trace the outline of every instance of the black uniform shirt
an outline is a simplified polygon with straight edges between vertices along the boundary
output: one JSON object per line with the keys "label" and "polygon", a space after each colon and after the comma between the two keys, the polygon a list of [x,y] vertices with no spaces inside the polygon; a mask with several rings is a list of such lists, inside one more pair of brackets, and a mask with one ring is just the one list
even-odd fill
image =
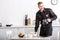
{"label": "black uniform shirt", "polygon": [[43,26],[41,28],[42,30],[45,25],[43,25],[43,21],[41,20],[49,18],[52,20],[49,24],[48,22],[48,25],[45,27],[48,29],[50,29],[46,27],[49,27],[47,26],[52,27],[52,21],[56,19],[57,17],[53,11],[49,8],[44,8],[44,11],[42,12],[40,12],[40,9],[36,14],[36,19],[35,28],[35,32],[37,32],[39,26],[39,22],[41,22],[41,26]]}

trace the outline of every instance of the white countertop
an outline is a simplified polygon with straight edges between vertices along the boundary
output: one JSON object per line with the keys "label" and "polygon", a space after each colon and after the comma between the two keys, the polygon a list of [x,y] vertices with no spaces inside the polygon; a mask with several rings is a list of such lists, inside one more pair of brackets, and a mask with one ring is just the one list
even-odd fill
{"label": "white countertop", "polygon": [[[30,26],[32,25],[28,26],[14,26],[8,27],[4,26],[0,27],[1,28],[34,28],[36,26]],[[51,25],[54,27],[60,27],[60,25]]]}
{"label": "white countertop", "polygon": [[52,37],[31,37],[23,38],[17,37],[13,37],[9,39],[50,39]]}

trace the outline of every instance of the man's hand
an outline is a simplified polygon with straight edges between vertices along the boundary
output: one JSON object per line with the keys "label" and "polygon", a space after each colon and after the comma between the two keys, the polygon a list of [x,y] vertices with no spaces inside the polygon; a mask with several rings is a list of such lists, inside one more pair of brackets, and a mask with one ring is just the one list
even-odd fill
{"label": "man's hand", "polygon": [[40,9],[40,10],[42,13],[44,9]]}
{"label": "man's hand", "polygon": [[46,20],[49,22],[51,22],[51,19],[49,18]]}
{"label": "man's hand", "polygon": [[36,33],[32,36],[37,37],[37,32],[34,32]]}

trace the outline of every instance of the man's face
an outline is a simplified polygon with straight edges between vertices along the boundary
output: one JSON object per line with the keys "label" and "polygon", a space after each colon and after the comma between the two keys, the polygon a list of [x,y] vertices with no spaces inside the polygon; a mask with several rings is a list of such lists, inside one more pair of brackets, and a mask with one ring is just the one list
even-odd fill
{"label": "man's face", "polygon": [[43,10],[44,8],[43,2],[42,4],[39,4],[38,6],[39,10]]}

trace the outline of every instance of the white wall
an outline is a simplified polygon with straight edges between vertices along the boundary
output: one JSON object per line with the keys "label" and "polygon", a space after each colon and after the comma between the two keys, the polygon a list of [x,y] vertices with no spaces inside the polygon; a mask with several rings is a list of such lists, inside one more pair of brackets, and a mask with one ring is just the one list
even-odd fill
{"label": "white wall", "polygon": [[[41,1],[39,0],[0,0],[0,21],[3,25],[7,24],[11,24],[10,23],[14,25],[24,25],[24,18],[25,14],[29,14],[28,15],[33,21],[35,19],[35,15],[38,10],[38,9],[37,5],[38,1]],[[58,17],[59,19],[60,17],[60,12],[58,11],[60,11],[59,7],[60,9],[59,3],[60,5],[60,1],[58,0],[59,1],[57,5],[53,6],[52,4],[51,6],[51,0],[47,1],[49,0],[40,0],[43,1],[43,2],[46,8],[47,7],[53,9],[53,10],[56,14]],[[57,23],[58,22],[54,23],[57,24]]]}

